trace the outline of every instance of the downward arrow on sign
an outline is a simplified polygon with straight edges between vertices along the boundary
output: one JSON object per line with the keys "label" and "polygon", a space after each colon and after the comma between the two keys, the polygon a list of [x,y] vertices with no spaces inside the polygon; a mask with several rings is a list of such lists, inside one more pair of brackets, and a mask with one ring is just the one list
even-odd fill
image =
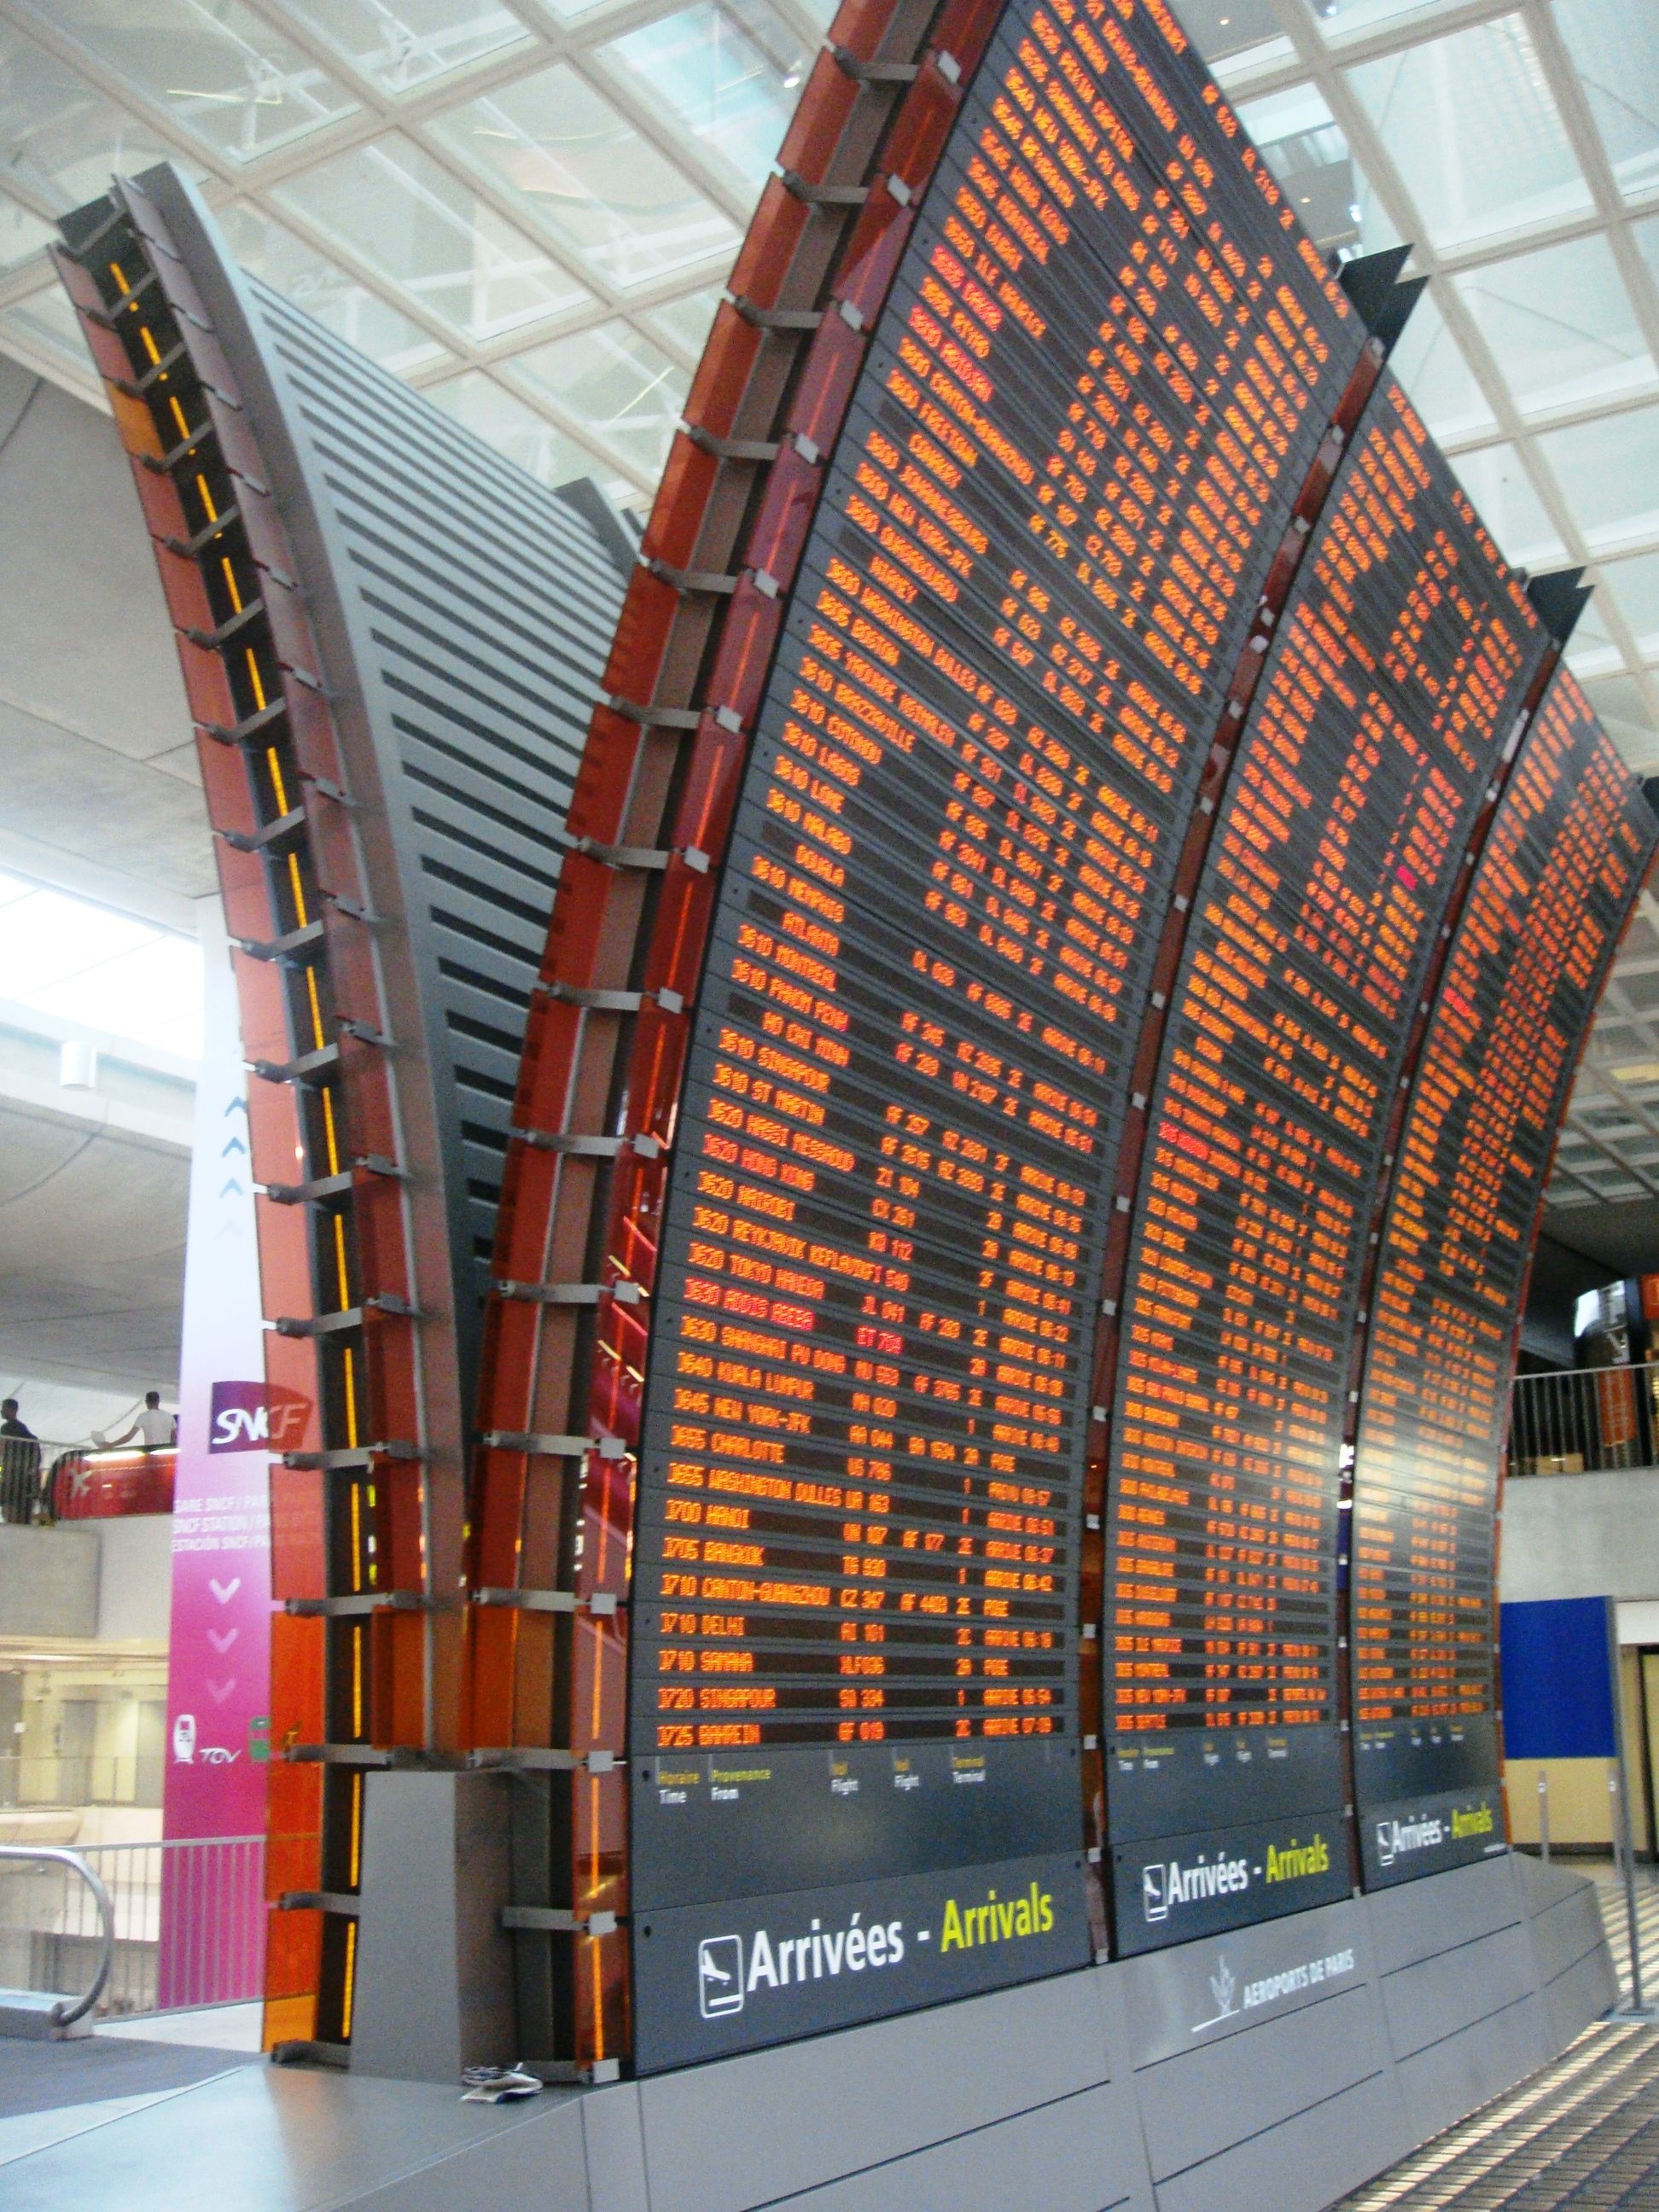
{"label": "downward arrow on sign", "polygon": [[238,1592],[241,1586],[240,1577],[234,1577],[228,1584],[222,1584],[216,1579],[210,1579],[210,1589],[216,1600],[222,1605],[228,1604]]}
{"label": "downward arrow on sign", "polygon": [[207,1686],[216,1704],[222,1704],[231,1695],[236,1686],[235,1677],[222,1684],[210,1680]]}
{"label": "downward arrow on sign", "polygon": [[216,1651],[222,1655],[228,1651],[238,1638],[240,1631],[234,1627],[222,1633],[210,1630],[207,1632],[209,1639]]}

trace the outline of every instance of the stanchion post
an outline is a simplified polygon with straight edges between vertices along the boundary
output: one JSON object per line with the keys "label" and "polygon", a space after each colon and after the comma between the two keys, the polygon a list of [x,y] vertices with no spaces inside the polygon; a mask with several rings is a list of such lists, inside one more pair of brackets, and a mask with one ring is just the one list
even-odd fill
{"label": "stanchion post", "polygon": [[1621,1694],[1621,1670],[1616,1605],[1610,1599],[1607,1602],[1609,1686],[1614,1731],[1614,1756],[1609,1776],[1609,1788],[1614,1800],[1613,1834],[1615,1858],[1620,1860],[1626,1908],[1632,1979],[1631,2010],[1639,2014],[1644,2008],[1639,1932]]}
{"label": "stanchion post", "polygon": [[1547,1771],[1540,1765],[1537,1783],[1539,1830],[1541,1863],[1547,1866],[1550,1863],[1549,1801]]}

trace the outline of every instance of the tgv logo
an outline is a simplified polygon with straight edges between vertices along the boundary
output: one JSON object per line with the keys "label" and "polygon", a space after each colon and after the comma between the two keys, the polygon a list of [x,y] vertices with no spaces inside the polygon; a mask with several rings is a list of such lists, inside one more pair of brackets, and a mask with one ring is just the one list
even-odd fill
{"label": "tgv logo", "polygon": [[209,1450],[213,1454],[254,1449],[268,1446],[279,1449],[293,1448],[303,1435],[310,1407],[308,1401],[301,1394],[280,1386],[273,1388],[262,1382],[216,1382],[212,1385]]}

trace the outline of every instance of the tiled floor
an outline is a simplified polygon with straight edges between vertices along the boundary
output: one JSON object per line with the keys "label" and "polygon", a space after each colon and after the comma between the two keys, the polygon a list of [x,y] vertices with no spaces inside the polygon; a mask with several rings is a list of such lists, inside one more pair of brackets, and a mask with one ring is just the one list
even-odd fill
{"label": "tiled floor", "polygon": [[[1659,2021],[1614,2018],[1589,2028],[1556,2065],[1437,2139],[1389,2175],[1346,2201],[1338,2212],[1659,2212]],[[1638,1932],[1648,2002],[1659,1995],[1659,1885],[1648,1869],[1638,1899]],[[1625,1895],[1605,1869],[1598,1879],[1610,1946],[1629,1997],[1629,1942]]]}

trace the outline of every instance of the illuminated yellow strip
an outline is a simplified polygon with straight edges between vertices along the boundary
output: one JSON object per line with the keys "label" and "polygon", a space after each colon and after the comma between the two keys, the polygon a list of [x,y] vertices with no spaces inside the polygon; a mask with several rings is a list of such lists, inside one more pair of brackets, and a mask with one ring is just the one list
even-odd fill
{"label": "illuminated yellow strip", "polygon": [[342,2033],[348,2041],[351,2034],[355,1999],[355,1975],[357,1924],[354,1918],[346,1923],[346,1952]]}
{"label": "illuminated yellow strip", "polygon": [[296,916],[296,926],[302,927],[307,925],[308,916],[297,854],[290,853],[289,859],[290,882]]}
{"label": "illuminated yellow strip", "polygon": [[362,1657],[364,1638],[364,1631],[359,1626],[352,1632],[353,1667],[353,1727],[355,1738],[361,1738],[363,1732],[364,1710],[364,1695]]}
{"label": "illuminated yellow strip", "polygon": [[141,325],[139,335],[153,365],[159,364],[161,356],[150,329],[146,325]]}
{"label": "illuminated yellow strip", "polygon": [[346,1310],[350,1304],[343,1213],[336,1213],[333,1219],[339,1307],[341,1310]]}
{"label": "illuminated yellow strip", "polygon": [[[347,1438],[349,1448],[356,1449],[358,1443],[358,1428],[355,1392],[355,1357],[349,1346],[343,1348],[343,1360],[345,1384]],[[368,1572],[371,1583],[374,1579],[374,1570],[372,1565]],[[374,1495],[371,1489],[368,1502],[372,1508],[374,1503]]]}
{"label": "illuminated yellow strip", "polygon": [[359,1887],[361,1877],[361,1856],[364,1778],[360,1772],[351,1778],[351,1802],[349,1885],[353,1891]]}
{"label": "illuminated yellow strip", "polygon": [[[355,1593],[362,1589],[362,1577],[361,1570],[362,1553],[362,1525],[360,1486],[354,1483],[350,1486],[351,1552],[352,1589]],[[359,1684],[358,1701],[361,1705],[361,1689]]]}
{"label": "illuminated yellow strip", "polygon": [[118,264],[112,262],[107,264],[123,295],[128,294],[131,289]]}
{"label": "illuminated yellow strip", "polygon": [[307,969],[307,980],[313,1035],[313,1048],[319,1051],[324,1048],[325,1038],[314,969]]}
{"label": "illuminated yellow strip", "polygon": [[236,581],[229,558],[222,556],[222,568],[234,611],[239,613],[243,611],[243,603]]}
{"label": "illuminated yellow strip", "polygon": [[337,1175],[340,1171],[337,1133],[331,1091],[325,1088],[321,1094],[325,1123],[325,1134],[330,1176]]}
{"label": "illuminated yellow strip", "polygon": [[217,510],[204,477],[199,472],[195,479],[198,494],[209,520],[215,523],[218,520]]}
{"label": "illuminated yellow strip", "polygon": [[169,405],[182,436],[188,438],[190,434],[189,428],[178,398],[176,394],[169,396]]}
{"label": "illuminated yellow strip", "polygon": [[[251,647],[246,650],[246,659],[251,684],[253,690],[258,708],[262,711],[268,704],[255,655]],[[279,785],[279,800],[280,811],[285,813],[288,810],[285,802],[282,802]],[[274,761],[274,754],[270,757]]]}

